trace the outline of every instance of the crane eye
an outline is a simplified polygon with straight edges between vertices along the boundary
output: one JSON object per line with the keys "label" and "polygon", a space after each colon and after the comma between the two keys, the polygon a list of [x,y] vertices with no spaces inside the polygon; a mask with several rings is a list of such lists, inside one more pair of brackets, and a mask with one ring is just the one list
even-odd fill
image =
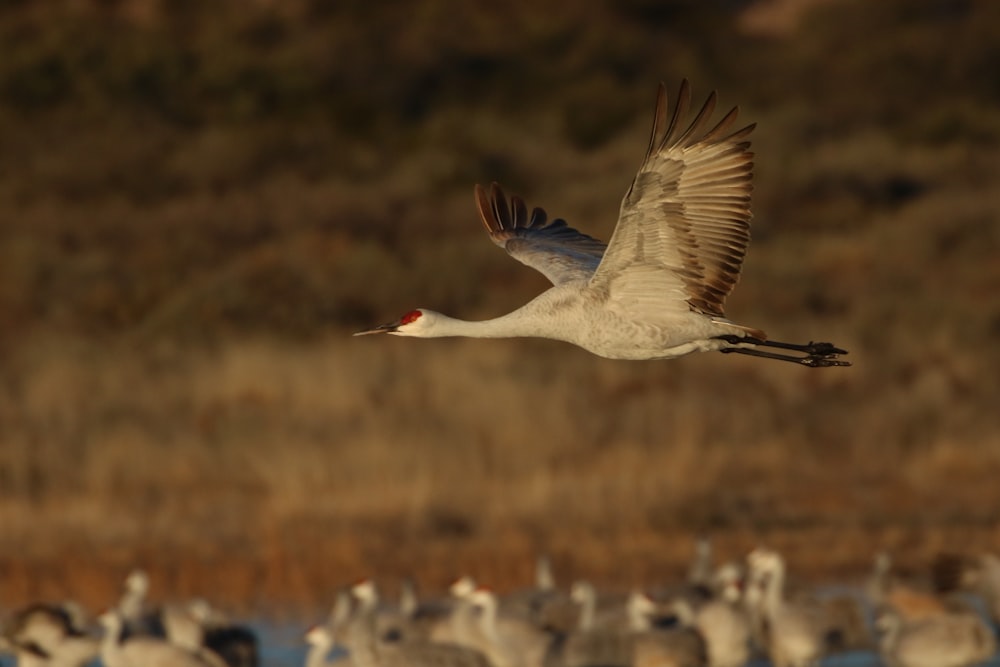
{"label": "crane eye", "polygon": [[402,316],[400,320],[400,325],[404,325],[409,324],[413,322],[422,316],[421,311],[417,310],[412,310]]}

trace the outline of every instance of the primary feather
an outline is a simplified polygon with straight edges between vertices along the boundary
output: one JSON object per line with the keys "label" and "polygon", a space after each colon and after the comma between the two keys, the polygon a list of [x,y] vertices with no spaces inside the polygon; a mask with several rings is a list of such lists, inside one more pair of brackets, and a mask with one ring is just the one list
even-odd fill
{"label": "primary feather", "polygon": [[681,122],[691,99],[689,83],[683,81],[674,110],[668,119],[665,88],[660,85],[650,140],[646,156],[621,205],[619,220],[602,262],[591,280],[591,287],[605,291],[628,311],[669,314],[683,308],[714,317],[724,317],[724,301],[736,284],[749,241],[750,201],[753,157],[746,139],[754,125],[726,134],[738,115],[735,107],[716,126],[707,125],[716,102],[712,93],[693,121],[685,129]]}
{"label": "primary feather", "polygon": [[480,216],[493,242],[507,251],[512,257],[542,273],[555,285],[576,280],[588,280],[599,264],[607,245],[570,227],[560,218],[549,221],[546,212],[536,206],[529,215],[524,201],[515,195],[509,205],[505,194],[497,183],[493,183],[488,195],[484,187],[476,184],[475,195]]}

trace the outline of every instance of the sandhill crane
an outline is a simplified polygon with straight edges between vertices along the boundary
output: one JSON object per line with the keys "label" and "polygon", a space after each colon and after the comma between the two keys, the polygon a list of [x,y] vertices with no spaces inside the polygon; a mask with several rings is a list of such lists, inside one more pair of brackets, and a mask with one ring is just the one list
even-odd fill
{"label": "sandhill crane", "polygon": [[713,575],[713,553],[711,541],[707,538],[703,537],[698,540],[696,544],[694,556],[688,570],[687,581],[692,587],[703,588],[706,592],[711,590]]}
{"label": "sandhill crane", "polygon": [[450,613],[446,615],[433,625],[429,632],[429,638],[436,642],[453,643],[479,649],[480,641],[479,623],[475,608],[470,599],[471,594],[476,590],[476,583],[472,577],[465,575],[458,579],[449,586],[449,593],[453,602],[453,606]]}
{"label": "sandhill crane", "polygon": [[500,600],[500,609],[503,614],[519,616],[529,620],[537,626],[555,632],[564,632],[573,629],[576,625],[578,613],[577,605],[572,602],[567,594],[558,589],[550,558],[544,554],[539,554],[535,559],[534,580],[531,585],[507,593]]}
{"label": "sandhill crane", "polygon": [[667,616],[669,612],[641,591],[632,591],[626,604],[632,639],[632,667],[701,667],[706,664],[707,654],[704,639],[695,629],[683,627],[661,627],[653,621]]}
{"label": "sandhill crane", "polygon": [[708,667],[738,667],[745,664],[750,656],[751,626],[746,610],[742,604],[739,588],[740,572],[728,563],[708,579],[712,589],[720,591],[716,596],[695,605],[685,598],[679,598],[673,602],[672,607],[682,625],[696,629],[704,639],[708,658],[707,663]]}
{"label": "sandhill crane", "polygon": [[889,611],[905,621],[912,621],[948,613],[948,606],[942,598],[926,590],[921,590],[900,580],[892,572],[892,560],[887,552],[882,551],[875,555],[872,573],[865,589],[876,612]]}
{"label": "sandhill crane", "polygon": [[59,605],[44,603],[36,603],[18,611],[12,618],[5,622],[0,635],[12,649],[32,645],[44,648],[56,643],[68,634],[74,631],[72,621],[68,613]]}
{"label": "sandhill crane", "polygon": [[553,649],[546,661],[546,666],[561,667],[631,667],[633,658],[634,635],[622,630],[608,627],[577,631],[558,637],[553,645]]}
{"label": "sandhill crane", "polygon": [[449,624],[455,612],[457,602],[454,598],[446,597],[420,597],[415,582],[411,579],[404,579],[401,585],[399,604],[399,611],[402,618],[402,633],[404,638],[415,639],[430,639],[435,630]]}
{"label": "sandhill crane", "polygon": [[150,586],[149,576],[143,569],[134,569],[127,576],[123,585],[123,592],[118,604],[117,610],[122,623],[122,632],[124,636],[148,636],[165,637],[165,629],[163,625],[159,610],[152,607],[147,600]]}
{"label": "sandhill crane", "polygon": [[985,662],[997,652],[997,642],[992,630],[973,612],[954,612],[925,617],[915,620],[907,620],[891,610],[885,610],[875,622],[882,635],[879,646],[883,658],[890,667],[965,667]]}
{"label": "sandhill crane", "polygon": [[80,667],[91,662],[98,655],[98,643],[96,639],[82,632],[75,622],[72,613],[66,606],[40,603],[30,606],[20,611],[13,617],[0,638],[0,644],[6,644],[9,651],[15,654],[18,666],[29,667],[35,666],[60,667]]}
{"label": "sandhill crane", "polygon": [[580,607],[578,626],[579,630],[591,630],[596,626],[597,596],[596,590],[590,582],[581,580],[573,583],[570,594],[571,599]]}
{"label": "sandhill crane", "polygon": [[496,595],[487,588],[480,587],[468,595],[469,600],[479,611],[479,628],[481,635],[481,643],[479,647],[495,667],[542,667],[552,639],[550,635],[537,627],[527,619],[517,616],[500,616],[498,612],[498,601]]}
{"label": "sandhill crane", "polygon": [[796,603],[785,599],[784,590],[785,564],[778,552],[758,548],[749,554],[748,562],[752,586],[758,586],[762,592],[760,600],[762,616],[766,627],[765,645],[775,667],[804,667],[817,664],[824,649],[826,622],[821,609],[813,605]]}
{"label": "sandhill crane", "polygon": [[[372,580],[365,579],[351,587],[348,604],[352,596],[358,603],[357,618],[369,616],[374,618],[376,636],[379,641],[397,641],[403,639],[430,639],[434,627],[452,616],[452,610],[442,605],[421,604],[417,597],[412,582],[404,584],[399,604],[395,606],[385,604],[380,600],[376,586]],[[339,595],[337,605],[343,604]],[[335,609],[331,616],[341,613]]]}
{"label": "sandhill crane", "polygon": [[597,593],[587,582],[576,582],[570,595],[581,605],[580,625],[577,631],[569,635],[557,646],[558,652],[551,663],[560,667],[676,667],[683,665],[701,666],[705,664],[705,648],[703,639],[692,629],[680,627],[657,628],[652,620],[666,615],[666,610],[641,591],[634,590],[614,609],[605,608],[603,614],[597,615]]}
{"label": "sandhill crane", "polygon": [[634,634],[630,626],[624,598],[617,597],[613,600],[614,606],[609,607],[609,598],[605,596],[600,611],[597,590],[587,581],[577,581],[572,586],[570,597],[579,607],[577,629],[561,638],[557,644],[553,662],[561,667],[601,667],[628,666],[632,663]]}
{"label": "sandhill crane", "polygon": [[331,657],[331,652],[337,644],[337,635],[345,636],[352,617],[352,596],[348,590],[338,590],[330,614],[325,624],[313,626],[305,633],[304,638],[308,648],[305,660],[304,667],[325,667],[336,663],[342,667],[354,667],[354,662],[351,656],[343,653]]}
{"label": "sandhill crane", "polygon": [[373,579],[364,579],[351,587],[350,594],[357,602],[356,619],[371,619],[377,640],[381,642],[388,641],[395,641],[404,637],[408,618],[398,609],[382,603]]}
{"label": "sandhill crane", "polygon": [[256,667],[259,661],[256,634],[249,628],[231,623],[204,599],[195,599],[185,602],[159,606],[150,604],[148,597],[150,586],[149,576],[144,570],[134,569],[125,579],[123,593],[118,603],[117,612],[122,621],[121,638],[140,637],[150,637],[165,639],[182,648],[195,653],[207,649],[223,660],[228,667]]}
{"label": "sandhill crane", "polygon": [[306,642],[309,646],[304,663],[304,667],[327,667],[339,661],[335,660],[329,660],[328,657],[335,644],[335,640],[331,628],[323,626],[314,626],[307,631],[305,635]]}
{"label": "sandhill crane", "polygon": [[373,585],[364,583],[352,588],[351,593],[359,603],[354,615],[332,630],[337,643],[347,649],[353,667],[491,667],[486,657],[478,651],[460,645],[417,640],[382,641],[376,634],[376,605],[372,603]]}
{"label": "sandhill crane", "polygon": [[164,639],[147,636],[136,636],[122,639],[123,620],[118,609],[113,609],[102,614],[98,619],[106,632],[100,646],[101,661],[108,667],[226,667],[226,663],[218,656],[206,649],[191,651],[176,645]]}
{"label": "sandhill crane", "polygon": [[668,116],[665,86],[659,87],[650,142],[640,168],[621,205],[619,221],[608,245],[569,227],[563,219],[550,220],[540,207],[529,213],[525,201],[515,196],[510,201],[495,182],[489,191],[477,185],[474,192],[479,213],[492,240],[519,261],[543,273],[554,286],[512,313],[484,321],[462,321],[422,307],[408,312],[397,320],[354,335],[381,333],[420,337],[544,337],[572,343],[600,356],[615,359],[666,359],[701,351],[733,352],[819,367],[851,365],[837,358],[846,352],[829,343],[790,344],[767,340],[764,331],[732,322],[724,316],[724,301],[736,284],[749,241],[752,159],[747,138],[755,125],[733,131],[737,107],[712,126],[709,122],[717,100],[713,91],[690,124],[685,117],[692,97],[687,80],[680,85],[677,102]]}
{"label": "sandhill crane", "polygon": [[161,619],[167,640],[184,648],[196,652],[203,648],[207,648],[220,657],[230,667],[257,667],[259,660],[258,642],[255,631],[245,626],[233,623],[220,611],[201,598],[196,598],[185,603],[166,605],[161,609]]}
{"label": "sandhill crane", "polygon": [[986,553],[979,556],[962,568],[960,584],[965,587],[981,594],[985,601],[991,618],[995,624],[1000,624],[1000,559],[996,554]]}

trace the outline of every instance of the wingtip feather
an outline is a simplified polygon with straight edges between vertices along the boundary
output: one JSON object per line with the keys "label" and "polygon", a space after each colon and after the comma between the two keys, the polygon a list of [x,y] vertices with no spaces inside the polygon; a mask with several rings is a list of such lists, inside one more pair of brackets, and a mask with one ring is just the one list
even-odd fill
{"label": "wingtip feather", "polygon": [[477,183],[474,189],[474,193],[477,209],[481,219],[488,233],[492,236],[497,230],[498,224],[494,216],[492,204],[485,188]]}

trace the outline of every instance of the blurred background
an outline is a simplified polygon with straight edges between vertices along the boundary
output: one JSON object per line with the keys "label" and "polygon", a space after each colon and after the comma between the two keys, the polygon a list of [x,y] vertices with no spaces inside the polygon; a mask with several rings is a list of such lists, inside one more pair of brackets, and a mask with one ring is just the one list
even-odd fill
{"label": "blurred background", "polygon": [[[44,597],[108,604],[128,569],[142,565],[164,589],[251,609],[327,604],[333,587],[363,576],[414,576],[431,589],[466,571],[504,591],[529,580],[537,553],[550,554],[557,576],[623,586],[679,575],[700,536],[710,536],[722,556],[738,557],[759,543],[782,549],[799,575],[832,582],[863,575],[879,548],[916,567],[942,550],[1000,549],[1000,298],[1000,4],[986,0],[633,0],[478,3],[385,1],[3,0],[0,11],[0,601],[9,606]],[[553,341],[353,339],[348,334],[421,305],[472,320],[504,313],[545,289],[546,281],[489,244],[474,211],[472,185],[496,181],[588,233],[607,239],[645,148],[658,81],[674,91],[686,76],[699,100],[713,90],[757,124],[753,244],[727,314],[782,340],[831,340],[849,349],[853,368],[816,371],[744,357],[699,355],[668,362],[613,362]]]}

